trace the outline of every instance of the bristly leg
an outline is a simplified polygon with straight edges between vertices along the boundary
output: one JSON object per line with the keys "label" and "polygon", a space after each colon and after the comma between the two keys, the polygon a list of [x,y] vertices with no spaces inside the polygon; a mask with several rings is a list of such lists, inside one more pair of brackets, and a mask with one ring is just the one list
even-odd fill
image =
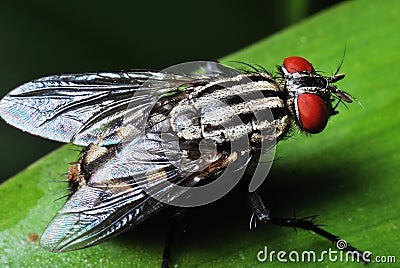
{"label": "bristly leg", "polygon": [[171,261],[171,250],[177,230],[180,228],[182,220],[187,211],[186,209],[182,209],[174,215],[171,221],[171,224],[168,230],[168,232],[166,238],[164,249],[162,257],[162,261],[161,268],[168,268]]}
{"label": "bristly leg", "polygon": [[[271,216],[269,211],[264,204],[260,196],[256,192],[248,193],[247,198],[248,203],[252,211],[259,220],[264,223],[272,224],[280,226],[304,229],[305,230],[309,230],[327,239],[336,244],[341,240],[339,237],[324,230],[320,228],[321,225],[316,224],[316,216],[307,217],[303,218],[278,218]],[[359,250],[348,244],[341,250],[353,253],[357,260],[361,260],[365,263],[369,263],[371,255]]]}

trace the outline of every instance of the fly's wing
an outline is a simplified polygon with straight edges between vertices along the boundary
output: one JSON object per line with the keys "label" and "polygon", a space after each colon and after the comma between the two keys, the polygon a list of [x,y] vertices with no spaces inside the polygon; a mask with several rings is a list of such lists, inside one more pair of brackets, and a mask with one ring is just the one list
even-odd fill
{"label": "fly's wing", "polygon": [[161,208],[163,204],[146,195],[137,187],[130,188],[114,186],[115,188],[112,192],[101,187],[89,185],[84,185],[76,192],[71,197],[48,226],[43,234],[41,238],[41,246],[47,250],[54,252],[66,252],[92,246],[103,242],[131,228]]}
{"label": "fly's wing", "polygon": [[143,118],[131,118],[129,122],[124,121],[125,114],[140,114],[140,111],[149,110],[161,97],[177,92],[182,84],[189,84],[196,80],[207,80],[208,76],[194,75],[178,75],[146,71],[124,71],[109,73],[94,73],[55,75],[41,78],[19,86],[3,98],[0,103],[0,115],[8,123],[29,133],[53,140],[72,143],[85,146],[91,143],[97,143],[101,145],[108,145],[120,142],[119,131],[124,123],[133,125],[140,124]]}
{"label": "fly's wing", "polygon": [[[164,206],[164,204],[149,196],[144,189],[151,190],[158,199],[164,197],[171,199],[179,197],[180,193],[172,192],[173,184],[164,184],[168,182],[193,185],[194,178],[207,178],[225,167],[218,162],[225,160],[227,155],[210,153],[199,165],[198,161],[189,162],[183,169],[178,158],[172,159],[166,156],[161,139],[161,133],[156,133],[147,133],[146,138],[138,138],[127,144],[113,156],[100,165],[83,186],[70,196],[65,205],[58,213],[42,235],[41,244],[45,249],[55,252],[65,252],[95,245],[113,237],[131,228],[150,216]],[[179,149],[175,151],[172,149],[168,152],[177,155],[182,159],[187,155]],[[215,168],[210,172],[209,166],[215,164]]]}

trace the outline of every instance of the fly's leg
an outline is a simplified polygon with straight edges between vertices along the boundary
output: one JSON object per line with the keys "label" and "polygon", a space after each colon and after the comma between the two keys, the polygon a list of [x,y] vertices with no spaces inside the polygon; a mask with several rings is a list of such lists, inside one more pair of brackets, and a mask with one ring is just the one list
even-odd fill
{"label": "fly's leg", "polygon": [[[184,186],[188,187],[192,187],[197,185],[204,180],[205,180],[214,174],[227,167],[232,162],[236,161],[238,153],[233,152],[228,155],[220,156],[219,160],[212,163],[205,169],[200,172],[195,173],[185,181]],[[165,268],[169,267],[169,265],[171,258],[171,247],[173,244],[175,234],[178,229],[187,209],[181,209],[174,217],[171,226],[167,235],[165,246],[163,254],[163,258],[161,267]]]}
{"label": "fly's leg", "polygon": [[[327,239],[336,244],[340,239],[339,237],[324,230],[319,227],[316,223],[316,216],[307,217],[298,219],[299,218],[278,218],[271,216],[269,211],[264,204],[260,196],[256,192],[248,193],[248,202],[251,209],[254,214],[261,222],[280,226],[298,228],[311,231]],[[370,253],[361,251],[355,248],[348,244],[342,249],[350,253],[354,256],[356,260],[361,260],[365,263],[370,262]]]}
{"label": "fly's leg", "polygon": [[186,210],[187,209],[183,209],[174,215],[170,226],[167,234],[162,257],[162,261],[161,268],[168,268],[171,261],[171,249],[173,245],[175,236],[178,229],[180,228],[182,220],[185,214]]}

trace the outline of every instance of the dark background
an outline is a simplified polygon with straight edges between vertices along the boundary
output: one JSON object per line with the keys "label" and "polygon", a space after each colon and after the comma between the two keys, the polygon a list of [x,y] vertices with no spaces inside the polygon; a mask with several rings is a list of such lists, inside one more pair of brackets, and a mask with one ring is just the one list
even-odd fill
{"label": "dark background", "polygon": [[[144,1],[140,2],[123,0],[109,1],[100,0],[96,1],[39,1],[22,3],[2,0],[0,6],[0,92],[2,96],[15,87],[30,80],[50,74],[129,69],[161,69],[177,63],[196,60],[214,60],[231,53],[301,20],[340,1],[283,0],[269,1],[254,0],[246,1],[229,0],[175,1]],[[0,182],[15,174],[34,161],[62,144],[50,141],[24,133],[0,121],[1,157]]]}

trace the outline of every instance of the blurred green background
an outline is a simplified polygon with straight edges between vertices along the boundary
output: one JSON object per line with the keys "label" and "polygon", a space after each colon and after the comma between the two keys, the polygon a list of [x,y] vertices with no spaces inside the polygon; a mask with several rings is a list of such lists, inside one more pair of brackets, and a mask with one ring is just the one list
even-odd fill
{"label": "blurred green background", "polygon": [[[214,60],[229,54],[303,19],[340,1],[278,0],[274,1],[253,0],[249,1],[224,0],[220,1],[205,0],[193,2],[185,1],[129,1],[125,0],[109,1],[51,1],[19,2],[2,0],[0,4],[0,95],[2,96],[15,87],[30,80],[51,74],[130,69],[161,69],[177,63],[195,60]],[[24,133],[0,121],[0,134],[2,145],[2,162],[0,172],[0,182],[12,176],[37,159],[60,146],[60,143],[50,141]],[[287,51],[288,57],[293,52]]]}

